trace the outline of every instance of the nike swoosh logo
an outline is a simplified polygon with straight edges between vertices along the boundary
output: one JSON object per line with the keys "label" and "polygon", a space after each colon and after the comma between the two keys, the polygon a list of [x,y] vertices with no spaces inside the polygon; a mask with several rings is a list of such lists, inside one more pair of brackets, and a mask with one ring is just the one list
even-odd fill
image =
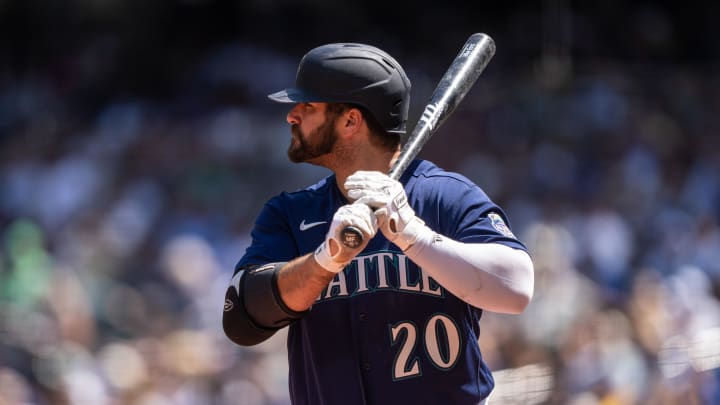
{"label": "nike swoosh logo", "polygon": [[328,221],[323,221],[308,223],[306,225],[305,220],[304,220],[300,223],[299,228],[302,232],[303,231],[307,230],[313,227],[326,223]]}

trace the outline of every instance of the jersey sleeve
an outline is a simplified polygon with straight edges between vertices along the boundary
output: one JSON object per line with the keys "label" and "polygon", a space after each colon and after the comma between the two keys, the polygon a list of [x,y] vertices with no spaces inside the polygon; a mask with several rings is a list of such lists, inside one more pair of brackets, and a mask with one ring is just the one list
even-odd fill
{"label": "jersey sleeve", "polygon": [[256,220],[251,234],[252,242],[236,266],[236,270],[248,265],[287,261],[299,256],[297,245],[289,228],[287,210],[285,206],[283,196],[281,195],[273,198],[266,203]]}
{"label": "jersey sleeve", "polygon": [[493,202],[481,188],[462,176],[457,175],[452,177],[435,179],[438,185],[435,189],[438,212],[445,213],[444,217],[439,219],[439,227],[438,232],[459,241],[467,243],[499,243],[517,249],[527,251],[526,245],[520,242],[512,231],[508,218],[503,209]]}
{"label": "jersey sleeve", "polygon": [[488,243],[499,243],[510,247],[527,251],[526,246],[521,242],[517,238],[510,228],[509,221],[504,211],[496,205],[491,203],[482,204],[472,208],[466,212],[461,221],[461,225],[458,229],[459,233],[458,240],[469,243],[475,242]]}

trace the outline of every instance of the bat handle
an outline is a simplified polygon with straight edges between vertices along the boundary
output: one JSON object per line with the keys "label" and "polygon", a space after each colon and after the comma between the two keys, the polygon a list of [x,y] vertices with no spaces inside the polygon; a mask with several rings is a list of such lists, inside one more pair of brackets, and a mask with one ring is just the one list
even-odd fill
{"label": "bat handle", "polygon": [[351,249],[355,249],[359,247],[363,242],[363,235],[361,231],[357,228],[352,226],[348,226],[341,230],[341,241],[344,246]]}

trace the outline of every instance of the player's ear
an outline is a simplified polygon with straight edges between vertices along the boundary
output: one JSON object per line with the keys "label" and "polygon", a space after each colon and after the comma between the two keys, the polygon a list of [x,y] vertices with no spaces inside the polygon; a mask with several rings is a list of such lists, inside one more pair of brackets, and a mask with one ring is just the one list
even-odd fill
{"label": "player's ear", "polygon": [[351,108],[346,111],[345,120],[345,127],[349,129],[357,129],[362,122],[363,118],[362,113],[356,108]]}

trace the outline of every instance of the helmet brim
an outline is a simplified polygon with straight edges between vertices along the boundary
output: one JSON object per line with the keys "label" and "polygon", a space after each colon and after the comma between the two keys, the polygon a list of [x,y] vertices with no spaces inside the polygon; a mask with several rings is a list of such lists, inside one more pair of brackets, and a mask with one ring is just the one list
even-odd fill
{"label": "helmet brim", "polygon": [[289,88],[270,94],[267,97],[271,100],[280,103],[292,103],[305,102],[318,101],[317,98],[297,88]]}

